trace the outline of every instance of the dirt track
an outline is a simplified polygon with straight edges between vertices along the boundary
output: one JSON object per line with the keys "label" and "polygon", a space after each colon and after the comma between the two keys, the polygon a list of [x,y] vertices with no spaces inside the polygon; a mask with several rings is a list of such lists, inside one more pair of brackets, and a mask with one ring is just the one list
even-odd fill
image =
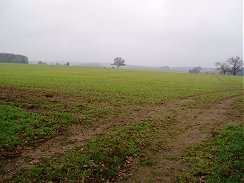
{"label": "dirt track", "polygon": [[215,129],[223,129],[228,122],[229,113],[228,112],[231,106],[239,97],[232,97],[216,104],[209,109],[195,110],[194,109],[188,110],[180,108],[178,110],[181,120],[175,125],[169,126],[162,131],[160,135],[164,140],[164,144],[162,144],[162,150],[154,154],[154,158],[159,161],[156,165],[152,167],[144,166],[136,166],[131,170],[131,175],[128,179],[122,182],[168,182],[180,180],[177,176],[177,172],[185,171],[184,159],[174,160],[175,157],[179,157],[188,147],[194,146],[202,142],[213,135],[211,134],[217,130]]}
{"label": "dirt track", "polygon": [[[201,110],[185,109],[182,105],[187,102],[194,101],[195,97],[187,97],[183,99],[166,103],[153,107],[151,106],[140,111],[134,112],[128,119],[119,117],[115,121],[122,118],[122,122],[127,123],[132,119],[136,121],[150,118],[153,119],[162,116],[171,115],[175,110],[180,119],[178,122],[171,125],[167,125],[160,133],[168,149],[160,151],[155,155],[160,160],[158,164],[153,167],[133,167],[131,172],[134,175],[128,179],[127,182],[146,182],[148,178],[153,177],[154,181],[162,182],[162,181],[166,182],[170,180],[173,171],[177,171],[181,168],[182,160],[176,161],[178,162],[169,160],[170,157],[177,156],[181,154],[186,148],[192,145],[195,145],[207,139],[211,134],[214,129],[226,124],[227,122],[228,115],[226,115],[228,110],[238,97],[233,97],[219,103],[208,109]],[[102,134],[110,130],[112,125],[114,127],[113,120],[95,129],[89,129],[85,130],[78,125],[72,126],[65,132],[41,143],[37,146],[32,146],[24,148],[20,151],[20,156],[12,159],[7,159],[1,160],[3,174],[0,178],[1,181],[12,176],[21,170],[30,168],[37,163],[43,158],[54,158],[65,153],[71,149],[82,145],[89,140],[94,138],[98,135]]]}

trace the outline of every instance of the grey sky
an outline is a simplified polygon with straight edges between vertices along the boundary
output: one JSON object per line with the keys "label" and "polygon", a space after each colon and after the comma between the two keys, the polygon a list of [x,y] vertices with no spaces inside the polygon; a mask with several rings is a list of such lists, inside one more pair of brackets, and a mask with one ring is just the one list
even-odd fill
{"label": "grey sky", "polygon": [[158,66],[198,66],[213,67],[216,61],[223,61],[229,57],[238,55],[243,57],[243,7],[242,0],[0,0],[0,52],[6,52],[23,54],[29,57],[30,60],[64,60],[72,62],[112,62],[115,57],[119,56],[125,59],[127,64],[147,65]]}

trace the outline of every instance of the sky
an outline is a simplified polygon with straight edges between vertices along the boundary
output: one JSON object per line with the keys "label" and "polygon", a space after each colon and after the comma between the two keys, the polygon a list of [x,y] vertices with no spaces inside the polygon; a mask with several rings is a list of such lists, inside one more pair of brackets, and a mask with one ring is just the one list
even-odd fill
{"label": "sky", "polygon": [[0,0],[0,52],[22,54],[28,56],[29,60],[68,61],[72,64],[77,63],[112,63],[115,57],[122,57],[128,65],[159,66],[191,66],[214,67],[215,62],[223,61],[232,56],[238,56],[243,57],[243,0],[101,0],[7,0]]}

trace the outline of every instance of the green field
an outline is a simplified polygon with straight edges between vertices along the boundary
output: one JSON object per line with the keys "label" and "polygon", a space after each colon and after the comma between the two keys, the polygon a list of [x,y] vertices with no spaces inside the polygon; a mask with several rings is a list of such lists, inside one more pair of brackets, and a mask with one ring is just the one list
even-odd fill
{"label": "green field", "polygon": [[[119,180],[121,177],[130,182],[129,172],[135,167],[148,167],[155,166],[160,161],[156,158],[158,153],[164,153],[166,148],[161,148],[161,143],[171,143],[171,139],[165,137],[166,131],[176,126],[180,126],[182,120],[186,126],[176,133],[182,134],[188,129],[187,122],[188,118],[193,122],[195,117],[204,112],[199,111],[208,109],[220,102],[240,98],[243,94],[243,77],[200,74],[174,73],[166,73],[154,71],[133,70],[104,68],[74,67],[38,65],[0,64],[0,148],[1,158],[0,173],[6,174],[7,168],[11,164],[12,158],[17,160],[25,152],[25,148],[38,146],[46,143],[58,136],[65,136],[68,131],[71,140],[73,127],[77,130],[83,130],[87,137],[82,144],[76,145],[69,150],[58,155],[38,159],[34,166],[24,167],[7,177],[2,176],[2,180],[11,180],[17,182],[46,182],[51,181],[55,182],[64,181],[102,182]],[[230,106],[237,106],[235,112],[230,112],[228,122],[240,125],[243,106],[240,101]],[[107,127],[92,136],[86,133],[103,127],[103,125]],[[189,112],[194,116],[188,117]]]}

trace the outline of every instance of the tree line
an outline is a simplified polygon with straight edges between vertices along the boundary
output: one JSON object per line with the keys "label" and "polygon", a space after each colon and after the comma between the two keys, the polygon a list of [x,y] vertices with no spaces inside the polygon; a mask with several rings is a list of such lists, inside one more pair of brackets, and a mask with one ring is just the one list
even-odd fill
{"label": "tree line", "polygon": [[5,53],[0,53],[0,63],[16,63],[27,64],[29,63],[28,58],[27,56],[17,54]]}
{"label": "tree line", "polygon": [[237,74],[237,73],[242,71],[243,69],[243,61],[240,57],[236,56],[237,57],[232,57],[228,59],[224,62],[216,62],[216,64],[215,64],[220,73],[225,75],[226,74],[238,75]]}
{"label": "tree line", "polygon": [[[243,59],[242,59],[238,56],[234,57],[232,57],[228,58],[225,62],[216,62],[215,65],[220,74],[222,74],[227,75],[225,74],[232,75],[243,75],[244,72],[243,67]],[[200,72],[202,68],[200,67],[194,67],[193,69],[189,70],[189,73],[200,73]]]}

